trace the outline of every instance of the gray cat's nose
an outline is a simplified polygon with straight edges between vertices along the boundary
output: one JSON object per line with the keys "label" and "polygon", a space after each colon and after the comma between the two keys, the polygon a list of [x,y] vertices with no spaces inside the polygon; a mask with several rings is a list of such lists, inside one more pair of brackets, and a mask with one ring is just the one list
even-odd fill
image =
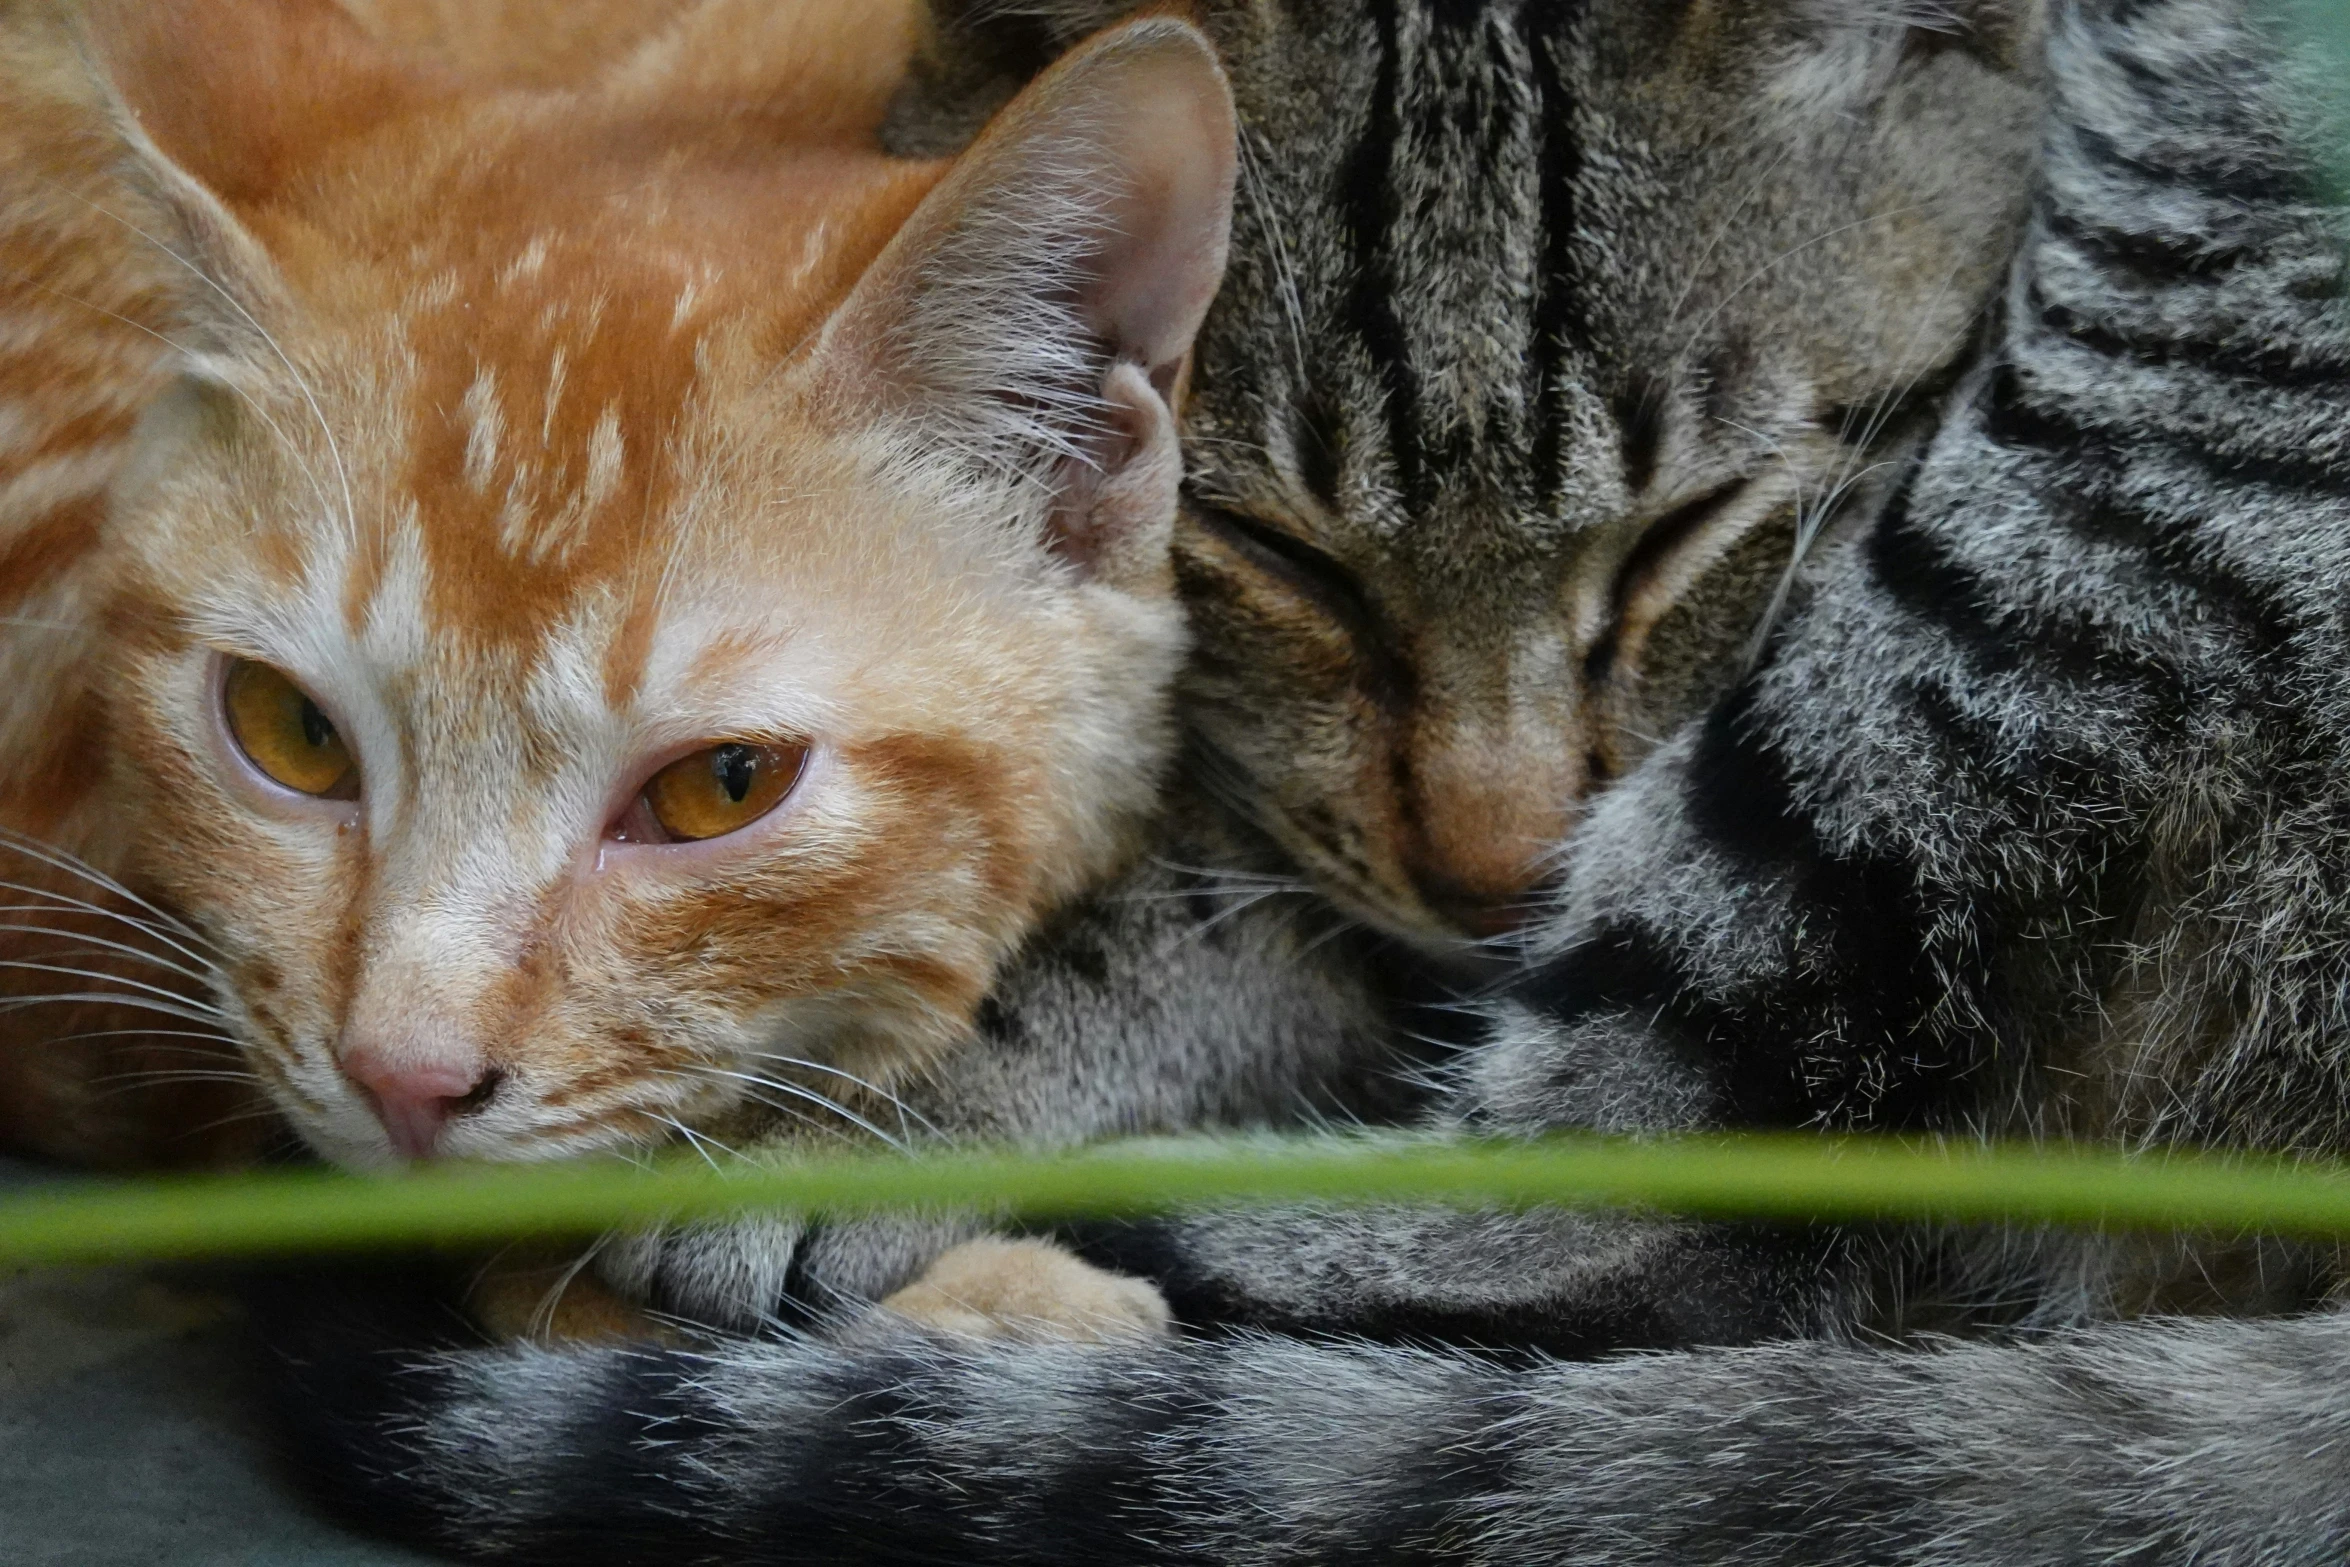
{"label": "gray cat's nose", "polygon": [[455,1116],[479,1108],[495,1090],[499,1074],[475,1057],[461,1060],[453,1056],[418,1059],[393,1055],[361,1046],[342,1053],[342,1070],[364,1092],[398,1155],[411,1160],[429,1158],[446,1123]]}

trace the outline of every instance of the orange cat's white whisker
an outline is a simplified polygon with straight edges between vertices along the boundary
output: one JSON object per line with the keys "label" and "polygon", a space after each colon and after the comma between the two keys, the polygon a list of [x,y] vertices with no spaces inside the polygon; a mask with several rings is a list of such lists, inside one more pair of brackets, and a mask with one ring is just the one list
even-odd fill
{"label": "orange cat's white whisker", "polygon": [[562,1298],[592,1262],[604,1243],[600,1236],[596,1243],[586,1248],[563,1269],[535,1305],[530,1318],[530,1332],[533,1337],[546,1338],[553,1336],[556,1317]]}
{"label": "orange cat's white whisker", "polygon": [[707,1065],[693,1065],[688,1070],[704,1075],[732,1080],[773,1090],[815,1105],[894,1147],[902,1148],[906,1145],[901,1138],[886,1131],[845,1105],[817,1091],[784,1080]]}
{"label": "orange cat's white whisker", "polygon": [[116,973],[76,968],[69,965],[49,964],[26,959],[0,959],[0,969],[25,972],[38,972],[128,986],[176,1005],[220,1015],[219,1009],[181,992]]}
{"label": "orange cat's white whisker", "polygon": [[144,1011],[198,1024],[214,1021],[220,1015],[166,1004],[147,997],[120,992],[92,991],[88,992],[53,992],[22,996],[12,996],[0,1001],[0,1015],[46,1005],[67,1004],[105,1004],[135,1011]]}
{"label": "orange cat's white whisker", "polygon": [[[71,955],[79,957],[96,957],[109,952],[137,959],[200,984],[208,984],[221,973],[216,967],[200,972],[148,950],[86,932],[9,921],[0,923],[0,929],[9,933],[49,936],[80,944]],[[39,905],[0,906],[0,914],[41,910]]]}
{"label": "orange cat's white whisker", "polygon": [[[815,1130],[826,1130],[830,1125],[788,1100],[777,1099],[751,1088],[741,1094],[750,1101],[789,1117],[797,1123]],[[655,1076],[688,1082],[700,1087],[706,1087],[709,1073],[687,1068],[655,1068]]]}
{"label": "orange cat's white whisker", "polygon": [[115,878],[106,874],[79,857],[40,840],[0,826],[0,846],[86,881],[133,903],[155,919],[161,927],[189,940],[208,945],[214,945],[195,928],[171,913],[132,891]]}
{"label": "orange cat's white whisker", "polygon": [[767,1062],[780,1066],[816,1072],[838,1078],[875,1097],[896,1112],[902,1124],[909,1117],[920,1125],[925,1132],[943,1136],[937,1127],[896,1094],[856,1074],[834,1065],[771,1051],[753,1051],[742,1054],[744,1059]]}
{"label": "orange cat's white whisker", "polygon": [[[106,1038],[135,1038],[142,1041],[142,1054],[180,1054],[213,1061],[221,1060],[223,1049],[234,1047],[239,1041],[224,1032],[137,1028],[115,1028],[43,1036],[39,1042],[42,1046],[55,1046]],[[198,1039],[208,1041],[215,1047],[210,1049],[189,1045],[161,1045],[152,1042],[166,1039]],[[246,1073],[257,1079],[258,1074]]]}
{"label": "orange cat's white whisker", "polygon": [[110,1073],[95,1079],[111,1095],[119,1095],[162,1083],[219,1082],[258,1084],[261,1080],[257,1073],[232,1069],[206,1069],[163,1068],[150,1070]]}
{"label": "orange cat's white whisker", "polygon": [[652,1113],[654,1119],[681,1134],[692,1148],[715,1171],[721,1168],[718,1161],[708,1150],[714,1148],[731,1159],[737,1156],[735,1151],[717,1139],[698,1132],[684,1122],[666,1114]]}
{"label": "orange cat's white whisker", "polygon": [[278,1112],[267,1104],[263,1104],[239,1109],[220,1116],[202,1121],[188,1128],[185,1135],[191,1139],[199,1138],[204,1134],[229,1126],[256,1121],[272,1121],[278,1119]]}
{"label": "orange cat's white whisker", "polygon": [[151,937],[202,968],[208,977],[225,977],[225,972],[213,960],[176,937],[174,932],[150,920],[37,885],[0,880],[0,890],[43,899],[41,904],[5,906],[0,912],[33,912],[53,916],[63,912],[81,913],[117,923],[142,935]]}

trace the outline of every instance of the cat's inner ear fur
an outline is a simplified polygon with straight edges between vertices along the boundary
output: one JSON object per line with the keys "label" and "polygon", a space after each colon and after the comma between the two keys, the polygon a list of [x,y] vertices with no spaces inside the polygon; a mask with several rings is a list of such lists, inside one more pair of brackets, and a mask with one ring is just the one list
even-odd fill
{"label": "cat's inner ear fur", "polygon": [[1180,476],[1174,409],[1191,344],[1221,278],[1227,248],[1236,152],[1231,96],[1206,40],[1182,21],[1154,17],[1100,35],[1057,64],[1001,112],[916,211],[828,324],[815,362],[847,394],[879,399],[925,449],[944,448],[974,469],[1032,487],[1053,547],[1083,569],[1136,588],[1160,574]]}
{"label": "cat's inner ear fur", "polygon": [[267,321],[282,317],[286,296],[279,270],[236,212],[277,200],[324,142],[365,129],[446,85],[390,55],[329,0],[219,0],[191,7],[154,5],[150,0],[96,0],[81,16],[81,47],[109,104],[126,155],[126,178],[164,217],[165,231],[147,235],[183,263],[178,340],[198,378],[226,378],[236,366],[268,363]]}

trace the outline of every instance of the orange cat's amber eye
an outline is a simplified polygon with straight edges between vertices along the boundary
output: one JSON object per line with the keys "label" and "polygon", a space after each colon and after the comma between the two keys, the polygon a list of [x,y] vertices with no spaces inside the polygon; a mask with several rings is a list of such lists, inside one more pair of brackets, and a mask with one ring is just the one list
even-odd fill
{"label": "orange cat's amber eye", "polygon": [[224,707],[230,732],[247,758],[267,777],[298,793],[334,800],[356,800],[359,790],[359,771],[344,741],[317,703],[280,671],[252,660],[237,660],[230,665],[223,688]]}
{"label": "orange cat's amber eye", "polygon": [[717,837],[738,830],[766,815],[780,803],[803,771],[808,753],[805,745],[726,742],[693,753],[663,768],[644,786],[643,801],[654,821],[671,840],[692,841]]}

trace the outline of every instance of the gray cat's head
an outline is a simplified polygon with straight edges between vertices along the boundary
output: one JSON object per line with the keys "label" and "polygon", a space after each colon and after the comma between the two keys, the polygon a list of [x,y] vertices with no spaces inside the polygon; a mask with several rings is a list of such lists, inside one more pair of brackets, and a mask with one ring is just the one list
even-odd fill
{"label": "gray cat's head", "polygon": [[[1213,773],[1336,899],[1383,927],[1433,945],[1506,928],[1545,873],[1587,795],[1630,765],[1734,675],[1807,527],[1880,483],[1970,345],[2027,202],[2038,118],[2035,0],[1210,0],[1202,8],[1237,89],[1246,155],[1228,282],[1198,343],[1186,429],[1192,463],[1178,565],[1200,642],[1188,689],[1190,720]],[[1118,0],[938,0],[938,48],[898,121],[908,142],[950,136],[1055,51],[1129,7]]]}

